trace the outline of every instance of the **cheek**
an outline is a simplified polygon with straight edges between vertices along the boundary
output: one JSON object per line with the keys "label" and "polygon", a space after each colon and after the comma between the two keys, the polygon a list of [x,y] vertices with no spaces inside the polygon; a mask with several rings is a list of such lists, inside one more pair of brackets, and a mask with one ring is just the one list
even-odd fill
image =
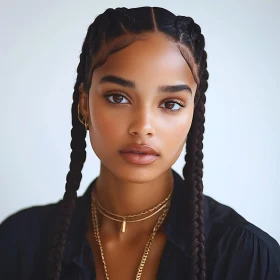
{"label": "cheek", "polygon": [[116,115],[112,115],[109,110],[106,109],[106,107],[100,105],[100,107],[96,102],[97,106],[91,106],[90,118],[91,122],[90,138],[93,150],[97,153],[100,153],[103,148],[104,152],[109,151],[111,146],[113,150],[114,143],[117,143],[117,139],[123,138],[124,133],[123,131],[125,127],[125,122],[120,116],[116,117]]}
{"label": "cheek", "polygon": [[[193,108],[192,104],[189,104],[186,110],[180,114],[176,117],[176,116],[172,119],[165,120],[165,125],[164,132],[175,141],[179,142],[183,139],[185,139],[190,129],[192,123],[193,115]],[[168,128],[165,127],[167,126]]]}
{"label": "cheek", "polygon": [[164,140],[164,141],[167,146],[166,148],[169,150],[169,154],[167,155],[173,163],[177,160],[181,153],[185,143],[191,125],[192,119],[193,118],[189,118],[182,122],[176,124],[175,122],[171,127],[170,126],[169,133],[165,135]]}
{"label": "cheek", "polygon": [[193,107],[191,107],[187,112],[186,116],[181,118],[180,118],[170,126],[169,132],[167,136],[168,137],[170,146],[172,146],[170,150],[171,152],[170,156],[176,161],[180,155],[184,146],[185,143],[192,123],[193,117]]}

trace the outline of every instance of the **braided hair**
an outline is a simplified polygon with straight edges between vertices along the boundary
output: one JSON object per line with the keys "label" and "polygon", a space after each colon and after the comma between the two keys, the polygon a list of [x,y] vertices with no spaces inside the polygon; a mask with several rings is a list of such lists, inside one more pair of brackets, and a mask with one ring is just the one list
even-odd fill
{"label": "braided hair", "polygon": [[192,238],[191,243],[192,255],[191,280],[204,280],[206,272],[204,241],[203,204],[203,151],[203,136],[204,132],[206,92],[208,85],[207,54],[204,49],[205,41],[200,28],[190,17],[177,16],[165,9],[157,7],[141,7],[129,9],[125,8],[107,9],[104,13],[97,16],[94,21],[88,28],[80,56],[80,60],[77,70],[77,79],[74,87],[72,108],[71,151],[70,169],[66,178],[65,194],[60,204],[47,271],[47,280],[58,280],[62,269],[66,240],[72,217],[76,207],[77,193],[82,177],[82,170],[86,157],[86,130],[78,118],[79,85],[83,82],[83,90],[88,93],[91,85],[91,78],[93,71],[104,63],[109,55],[128,46],[139,39],[144,32],[162,32],[177,44],[184,58],[190,67],[195,81],[198,85],[194,101],[195,106],[192,124],[190,128],[186,142],[185,164],[183,168],[183,174],[189,194],[188,197],[191,216],[189,223]]}

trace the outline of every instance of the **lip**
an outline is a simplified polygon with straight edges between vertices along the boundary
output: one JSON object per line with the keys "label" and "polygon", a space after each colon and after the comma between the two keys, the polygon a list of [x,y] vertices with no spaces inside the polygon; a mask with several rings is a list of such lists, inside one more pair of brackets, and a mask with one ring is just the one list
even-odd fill
{"label": "lip", "polygon": [[154,149],[150,146],[146,144],[131,144],[127,146],[120,151],[122,153],[142,153],[146,155],[160,156],[159,155],[159,153]]}
{"label": "lip", "polygon": [[149,164],[156,160],[159,156],[159,153],[154,149],[150,146],[145,144],[139,145],[141,144],[130,144],[121,150],[120,153],[124,160],[129,163],[135,164],[139,164],[143,165],[145,164]]}

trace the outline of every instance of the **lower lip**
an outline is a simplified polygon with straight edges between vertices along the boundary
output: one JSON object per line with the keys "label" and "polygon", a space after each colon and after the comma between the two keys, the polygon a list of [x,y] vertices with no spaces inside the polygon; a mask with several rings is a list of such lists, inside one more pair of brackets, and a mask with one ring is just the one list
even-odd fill
{"label": "lower lip", "polygon": [[121,152],[120,154],[124,159],[126,161],[129,163],[136,164],[142,164],[142,165],[151,163],[157,159],[159,157],[155,155],[145,154],[140,154],[129,152],[131,153],[125,153]]}

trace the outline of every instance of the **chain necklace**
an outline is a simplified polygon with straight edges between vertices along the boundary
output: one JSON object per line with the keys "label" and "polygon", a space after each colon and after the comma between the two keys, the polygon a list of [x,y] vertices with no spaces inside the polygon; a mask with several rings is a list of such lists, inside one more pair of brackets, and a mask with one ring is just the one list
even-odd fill
{"label": "chain necklace", "polygon": [[[170,206],[171,202],[169,201],[168,201],[163,210],[163,212],[159,217],[157,222],[153,229],[152,233],[147,243],[146,244],[138,270],[136,276],[136,280],[140,280],[144,266],[150,250],[151,246],[152,243],[159,228],[163,222],[166,216]],[[102,245],[100,237],[98,221],[97,214],[97,205],[96,200],[92,199],[91,202],[91,210],[92,218],[94,233],[95,237],[100,249],[100,252],[105,274],[106,280],[110,280],[108,275],[106,262],[105,261]]]}
{"label": "chain necklace", "polygon": [[[164,204],[169,200],[172,194],[173,190],[169,193],[169,195],[164,200],[154,207],[144,212],[138,213],[139,214],[127,215],[121,215],[115,214],[105,209],[100,203],[96,197],[95,195],[94,198],[96,200],[98,207],[104,211],[108,214],[113,216],[127,219],[130,218],[138,217],[144,215],[145,215],[154,211],[161,207]],[[94,195],[93,191],[92,194]]]}
{"label": "chain necklace", "polygon": [[[142,221],[149,218],[153,216],[165,208],[172,195],[172,191],[171,191],[167,198],[166,198],[160,203],[154,207],[144,212],[138,214],[130,215],[118,215],[111,212],[105,209],[100,203],[94,194],[94,192],[92,192],[92,199],[96,201],[96,206],[99,212],[108,218],[112,220],[117,221],[122,223],[121,230],[124,233],[126,229],[126,223],[137,222]],[[129,218],[139,217],[149,213],[154,211],[155,212],[143,218],[141,218],[134,220],[129,220]]]}

